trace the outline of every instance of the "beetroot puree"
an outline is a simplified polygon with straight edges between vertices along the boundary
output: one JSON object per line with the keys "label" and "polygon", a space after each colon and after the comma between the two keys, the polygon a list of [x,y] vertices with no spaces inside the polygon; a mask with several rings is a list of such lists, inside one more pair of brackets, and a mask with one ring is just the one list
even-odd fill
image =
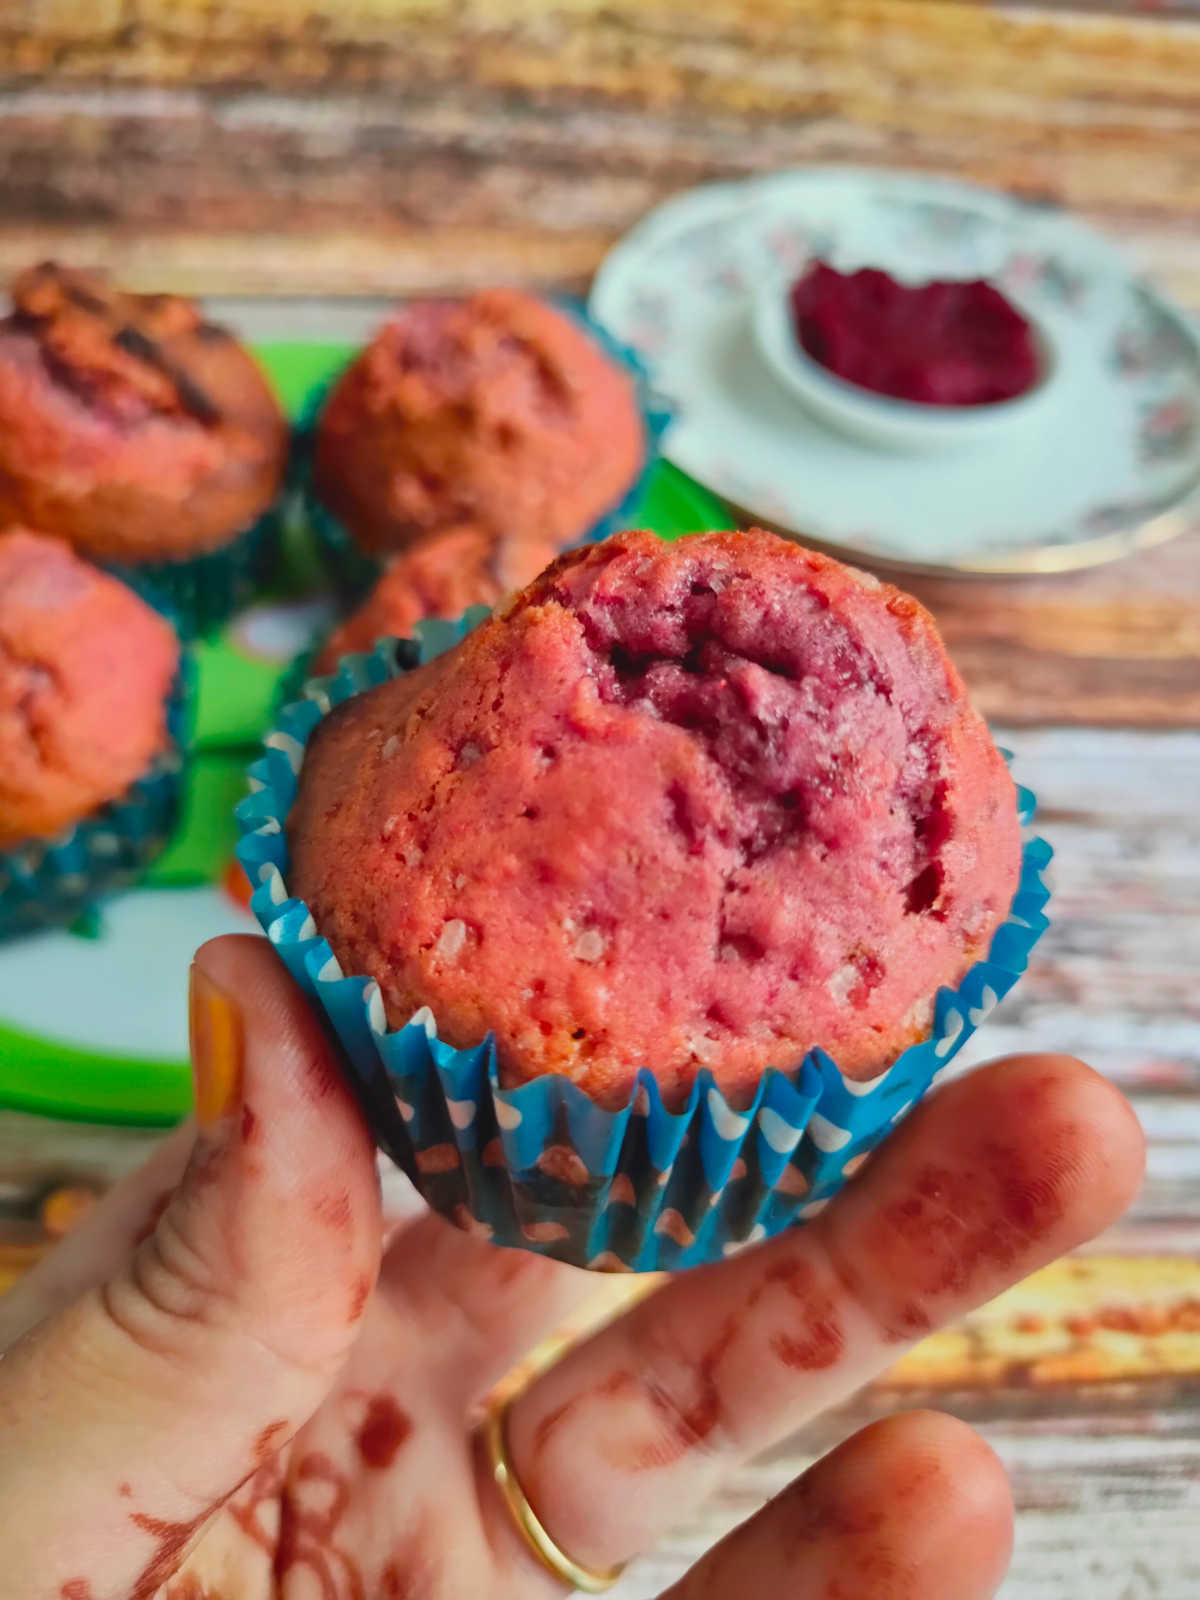
{"label": "beetroot puree", "polygon": [[983,281],[934,281],[910,288],[878,269],[863,269],[846,275],[819,261],[790,287],[794,331],[802,348],[831,373],[863,388],[898,399],[938,406],[973,406],[1009,400],[1029,391],[1038,378],[1038,358],[1030,322],[994,287]]}

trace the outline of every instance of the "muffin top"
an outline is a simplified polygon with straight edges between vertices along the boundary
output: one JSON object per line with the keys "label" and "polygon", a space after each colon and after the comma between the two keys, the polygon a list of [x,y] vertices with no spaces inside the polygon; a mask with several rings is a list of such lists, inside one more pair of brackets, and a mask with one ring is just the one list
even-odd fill
{"label": "muffin top", "polygon": [[531,295],[495,288],[464,299],[414,301],[387,323],[336,383],[318,423],[314,460],[315,489],[364,550],[375,555],[401,549],[425,534],[469,521],[487,533],[560,547],[582,535],[628,491],[643,466],[647,445],[633,380],[574,319]]}
{"label": "muffin top", "polygon": [[99,278],[46,263],[19,275],[12,289],[13,309],[0,323],[0,520],[38,527],[68,539],[83,554],[102,561],[155,561],[183,559],[217,548],[248,526],[275,499],[286,462],[289,432],[280,408],[252,357],[223,329],[206,321],[190,301],[167,295],[135,295],[115,289]]}
{"label": "muffin top", "polygon": [[392,560],[360,607],[330,635],[313,666],[316,672],[331,673],[345,653],[370,651],[382,636],[411,637],[419,621],[428,618],[455,620],[473,605],[494,606],[502,597],[532,580],[557,554],[553,546],[495,537],[474,526],[465,524],[430,536]]}
{"label": "muffin top", "polygon": [[8,849],[30,839],[49,838],[123,793],[146,772],[167,743],[166,703],[179,665],[179,646],[170,625],[123,583],[78,558],[65,542],[17,529],[0,533],[0,848]]}
{"label": "muffin top", "polygon": [[623,1104],[641,1066],[654,1072],[668,1106],[679,1106],[705,1066],[734,1104],[747,1104],[767,1067],[791,1068],[814,1045],[827,1050],[847,1075],[871,1079],[930,1027],[933,997],[984,953],[1017,888],[1021,848],[1013,782],[922,607],[895,588],[765,532],[699,534],[670,545],[637,531],[565,556],[446,657],[345,702],[313,734],[289,824],[293,892],[305,899],[344,969],[377,978],[392,1027],[428,1004],[444,1040],[465,1047],[494,1032],[503,1083],[561,1071],[604,1105]]}

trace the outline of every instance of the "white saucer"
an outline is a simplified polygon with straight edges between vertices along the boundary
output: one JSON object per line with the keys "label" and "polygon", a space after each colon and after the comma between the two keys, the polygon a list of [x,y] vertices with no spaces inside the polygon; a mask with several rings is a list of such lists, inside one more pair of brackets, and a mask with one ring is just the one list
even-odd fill
{"label": "white saucer", "polygon": [[[596,277],[590,310],[618,338],[635,347],[678,415],[664,442],[667,457],[745,515],[847,555],[920,570],[971,572],[1053,571],[1096,563],[1183,530],[1200,478],[1200,340],[1181,312],[1134,276],[1116,247],[1070,218],[948,180],[844,169],[815,169],[693,190],[656,209],[613,250]],[[765,286],[799,274],[814,256],[845,270],[873,264],[905,279],[985,277],[997,283],[1034,321],[1054,350],[1054,378],[1005,424],[949,452],[899,453],[822,424],[764,361],[754,329],[755,302]]]}

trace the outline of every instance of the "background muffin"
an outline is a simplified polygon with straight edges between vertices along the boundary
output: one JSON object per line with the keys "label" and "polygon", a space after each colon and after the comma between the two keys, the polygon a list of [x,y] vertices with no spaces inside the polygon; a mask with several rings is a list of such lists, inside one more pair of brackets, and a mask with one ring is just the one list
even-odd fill
{"label": "background muffin", "polygon": [[335,385],[317,425],[313,469],[316,496],[340,519],[363,551],[376,556],[402,549],[424,535],[469,521],[486,533],[560,547],[584,535],[633,485],[647,458],[647,439],[633,380],[573,318],[524,293],[495,288],[463,299],[412,302],[386,324]]}
{"label": "background muffin", "polygon": [[1017,889],[1021,854],[1014,785],[922,607],[896,590],[772,534],[699,534],[671,546],[634,532],[562,558],[500,615],[432,665],[355,697],[328,717],[311,738],[288,828],[292,892],[306,902],[344,970],[376,978],[392,1028],[428,1004],[443,1039],[462,1048],[495,1033],[502,1085],[562,1072],[604,1106],[625,1103],[640,1067],[653,1071],[668,1105],[680,1105],[705,1066],[734,1105],[748,1103],[768,1066],[789,1068],[818,1045],[851,1077],[872,1078],[929,1029],[936,989],[955,984],[987,948]]}
{"label": "background muffin", "polygon": [[276,497],[286,464],[289,431],[277,402],[251,356],[223,329],[206,321],[192,302],[169,295],[129,295],[94,277],[45,263],[21,275],[13,286],[13,310],[0,324],[0,522],[17,522],[59,535],[92,560],[122,564],[178,562],[216,550],[251,525]]}
{"label": "background muffin", "polygon": [[28,840],[49,838],[125,792],[150,766],[167,743],[167,702],[179,665],[179,645],[169,624],[120,581],[79,559],[65,542],[16,529],[0,534],[0,848],[9,849]]}
{"label": "background muffin", "polygon": [[380,637],[411,637],[417,624],[426,617],[453,620],[475,605],[493,606],[505,595],[531,581],[556,556],[556,549],[548,545],[496,537],[475,526],[465,525],[429,537],[391,561],[362,605],[330,635],[313,665],[317,673],[333,672],[343,654],[370,650]]}

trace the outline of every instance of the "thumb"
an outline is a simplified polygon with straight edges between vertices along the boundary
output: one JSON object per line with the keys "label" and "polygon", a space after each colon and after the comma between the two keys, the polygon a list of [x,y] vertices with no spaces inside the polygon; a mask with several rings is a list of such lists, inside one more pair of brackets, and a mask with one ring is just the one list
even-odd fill
{"label": "thumb", "polygon": [[197,1134],[182,1180],[151,1233],[110,1276],[19,1341],[0,1362],[0,1558],[8,1591],[37,1600],[73,1595],[147,1600],[171,1572],[215,1508],[315,1411],[345,1362],[378,1270],[381,1229],[373,1146],[316,1019],[266,943],[255,936],[219,939],[199,950],[192,970],[190,1009]]}

